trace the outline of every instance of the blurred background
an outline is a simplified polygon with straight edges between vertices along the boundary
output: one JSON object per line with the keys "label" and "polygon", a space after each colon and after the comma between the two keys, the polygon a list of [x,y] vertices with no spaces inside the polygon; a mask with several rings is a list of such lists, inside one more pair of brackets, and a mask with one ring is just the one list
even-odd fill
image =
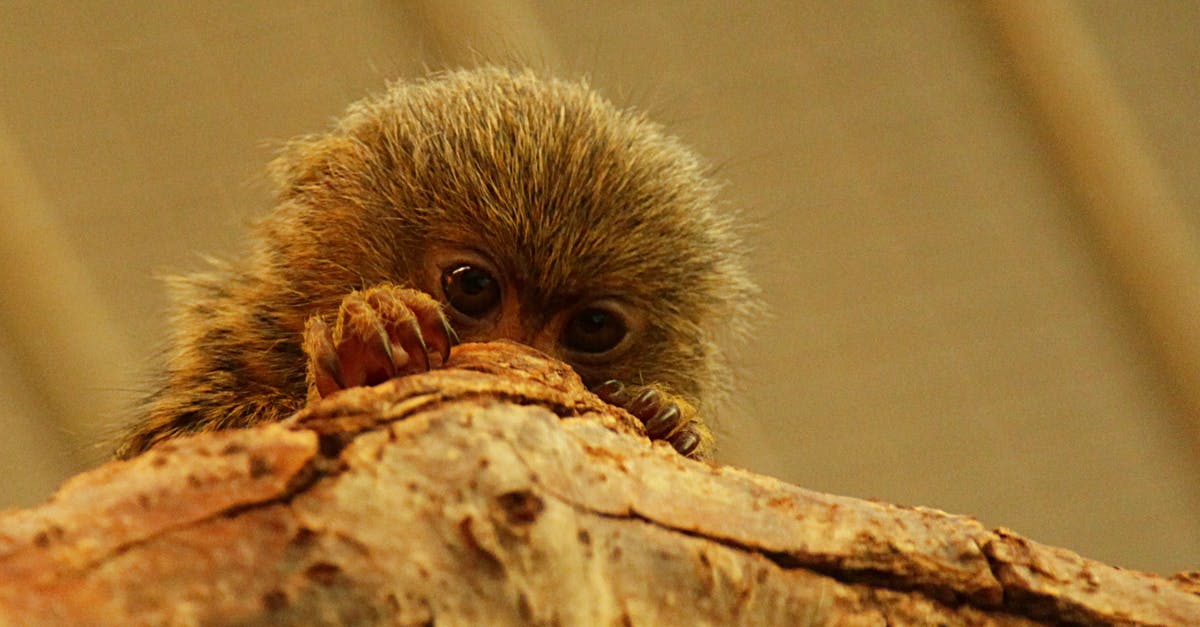
{"label": "blurred background", "polygon": [[166,300],[159,276],[203,268],[203,255],[232,256],[241,251],[246,223],[272,203],[262,167],[282,140],[324,128],[348,103],[427,69],[476,64],[479,58],[519,59],[562,76],[584,77],[615,102],[648,110],[718,166],[728,200],[753,222],[752,265],[772,312],[743,356],[740,410],[721,419],[722,460],[816,490],[947,509],[1121,566],[1165,572],[1200,568],[1200,37],[1200,4],[1193,0],[966,3],[946,1],[581,3],[568,1],[418,2],[46,2],[0,1],[0,509],[37,504],[70,475],[101,462],[105,451],[95,444],[120,422],[165,335]]}

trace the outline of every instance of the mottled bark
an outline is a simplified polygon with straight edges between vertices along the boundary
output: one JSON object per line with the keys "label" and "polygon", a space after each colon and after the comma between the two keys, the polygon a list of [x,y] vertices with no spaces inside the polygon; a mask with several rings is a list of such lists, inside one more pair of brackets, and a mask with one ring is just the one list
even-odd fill
{"label": "mottled bark", "polygon": [[561,624],[565,625],[816,624],[1035,624],[1043,622],[1167,625],[1200,624],[1200,586],[1194,576],[1170,579],[1110,567],[956,515],[816,493],[738,469],[689,461],[641,436],[639,423],[588,393],[570,369],[513,344],[457,346],[447,368],[336,395],[279,424],[173,440],[131,461],[113,462],[72,479],[44,506],[0,514],[0,624]]}

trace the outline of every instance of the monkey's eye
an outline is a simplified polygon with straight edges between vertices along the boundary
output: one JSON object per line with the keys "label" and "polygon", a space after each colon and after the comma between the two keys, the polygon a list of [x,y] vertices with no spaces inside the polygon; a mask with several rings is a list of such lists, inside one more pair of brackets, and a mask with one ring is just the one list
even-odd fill
{"label": "monkey's eye", "polygon": [[616,347],[625,337],[628,331],[624,320],[613,312],[595,307],[589,307],[576,312],[568,321],[565,327],[563,338],[568,349],[585,353],[603,353]]}
{"label": "monkey's eye", "polygon": [[442,275],[442,289],[450,305],[459,312],[471,318],[480,318],[498,305],[500,298],[500,289],[498,283],[489,272],[475,266],[464,264],[451,268]]}

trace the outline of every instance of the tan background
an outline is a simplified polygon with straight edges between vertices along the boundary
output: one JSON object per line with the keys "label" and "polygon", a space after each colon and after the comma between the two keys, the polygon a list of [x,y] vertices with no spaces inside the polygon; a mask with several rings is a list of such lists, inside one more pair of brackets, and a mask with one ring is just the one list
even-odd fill
{"label": "tan background", "polygon": [[321,128],[348,103],[394,79],[503,52],[571,76],[585,74],[613,100],[650,109],[715,163],[729,183],[727,197],[756,223],[754,267],[773,312],[744,358],[745,413],[722,420],[724,460],[816,489],[955,511],[1123,566],[1164,571],[1200,568],[1200,345],[1196,233],[1200,216],[1200,2],[1179,1],[979,4],[945,1],[747,3],[676,1],[653,3],[506,2],[324,3],[169,2],[41,3],[0,0],[0,440],[0,507],[34,504],[65,478],[99,459],[95,443],[132,396],[164,334],[165,299],[154,275],[200,268],[202,253],[235,254],[247,220],[270,204],[261,168],[280,140]]}

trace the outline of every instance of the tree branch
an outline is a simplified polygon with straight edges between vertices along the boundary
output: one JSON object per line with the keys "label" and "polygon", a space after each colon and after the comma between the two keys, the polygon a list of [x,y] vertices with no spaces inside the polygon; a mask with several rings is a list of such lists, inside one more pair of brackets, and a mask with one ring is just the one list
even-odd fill
{"label": "tree branch", "polygon": [[114,462],[70,480],[52,500],[36,508],[0,514],[0,624],[699,624],[1035,624],[1039,621],[1147,625],[1200,624],[1200,575],[1169,578],[1115,568],[950,514],[816,493],[744,471],[685,460],[664,444],[649,445],[635,419],[589,394],[569,368],[512,343],[460,345],[445,369],[339,393],[283,422],[245,430],[207,433],[166,443],[132,461]]}

